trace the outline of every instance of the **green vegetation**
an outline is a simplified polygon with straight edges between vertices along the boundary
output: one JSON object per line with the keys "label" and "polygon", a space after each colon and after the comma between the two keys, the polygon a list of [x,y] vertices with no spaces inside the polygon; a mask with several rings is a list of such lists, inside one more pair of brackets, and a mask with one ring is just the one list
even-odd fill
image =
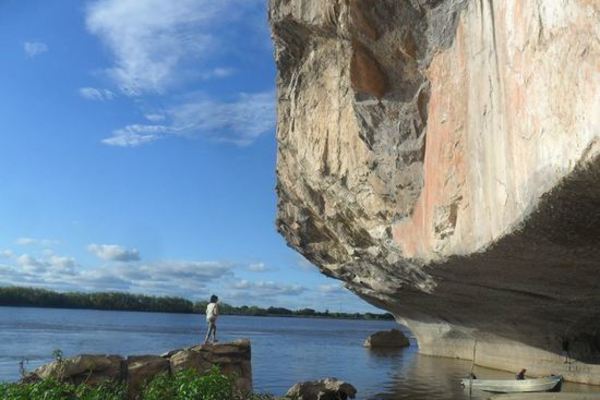
{"label": "green vegetation", "polygon": [[72,384],[60,382],[54,379],[46,379],[38,382],[30,383],[0,383],[0,398],[4,400],[122,400],[126,399],[126,391],[123,385],[111,383],[105,383],[94,387],[90,387],[83,384],[76,386]]}
{"label": "green vegetation", "polygon": [[[207,302],[194,302],[178,297],[163,297],[149,296],[119,292],[94,292],[90,293],[76,292],[57,292],[44,289],[19,287],[0,287],[0,306],[40,307],[57,308],[88,309],[123,311],[135,311],[181,313],[204,313]],[[254,306],[234,306],[220,302],[219,307],[221,315],[272,316],[288,316],[356,319],[377,319],[392,320],[393,316],[387,313],[383,314],[363,313],[320,312],[309,308],[298,310],[294,310],[278,307],[261,308]]]}
{"label": "green vegetation", "polygon": [[7,306],[18,306],[60,308],[91,309],[127,311],[141,311],[187,313],[193,312],[193,303],[185,299],[173,297],[157,297],[115,292],[99,292],[93,293],[71,292],[62,293],[48,290],[35,288],[12,287],[0,287],[0,305]]}
{"label": "green vegetation", "polygon": [[[140,397],[140,400],[275,400],[273,396],[262,394],[249,394],[245,395],[235,394],[233,379],[221,373],[215,366],[209,373],[202,375],[193,370],[181,371],[174,375],[162,374],[155,377],[144,389]],[[127,400],[127,391],[124,385],[112,383],[105,383],[98,386],[90,387],[84,384],[76,386],[68,383],[62,383],[54,379],[48,379],[33,383],[0,383],[0,398],[5,400]]]}
{"label": "green vegetation", "polygon": [[194,370],[187,370],[181,371],[172,376],[165,374],[158,375],[145,388],[142,395],[142,400],[161,400],[165,399],[182,400],[191,400],[195,399],[208,400],[268,400],[274,398],[269,395],[250,394],[244,395],[236,394],[232,378],[225,375],[221,374],[218,368],[214,367],[207,375],[200,375]]}

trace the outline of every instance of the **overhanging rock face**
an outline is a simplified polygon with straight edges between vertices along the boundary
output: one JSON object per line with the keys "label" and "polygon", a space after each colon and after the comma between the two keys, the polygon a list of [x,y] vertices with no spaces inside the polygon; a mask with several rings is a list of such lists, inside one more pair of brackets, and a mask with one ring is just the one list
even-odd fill
{"label": "overhanging rock face", "polygon": [[345,281],[348,288],[366,300],[389,311],[413,330],[423,353],[470,359],[477,339],[476,363],[511,370],[525,367],[533,374],[560,373],[570,380],[600,384],[600,3],[588,0],[526,1],[514,0],[271,0],[270,12],[278,69],[278,228],[291,245],[328,275]]}

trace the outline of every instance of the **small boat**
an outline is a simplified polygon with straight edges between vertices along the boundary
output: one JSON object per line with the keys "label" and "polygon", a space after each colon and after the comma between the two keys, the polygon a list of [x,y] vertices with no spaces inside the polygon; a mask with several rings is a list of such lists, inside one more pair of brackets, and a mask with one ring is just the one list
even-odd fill
{"label": "small boat", "polygon": [[535,392],[560,391],[562,380],[562,376],[557,376],[554,375],[546,377],[520,380],[512,379],[499,379],[495,380],[491,379],[471,379],[467,378],[461,380],[461,383],[467,390],[472,383],[472,388],[490,392],[503,393]]}

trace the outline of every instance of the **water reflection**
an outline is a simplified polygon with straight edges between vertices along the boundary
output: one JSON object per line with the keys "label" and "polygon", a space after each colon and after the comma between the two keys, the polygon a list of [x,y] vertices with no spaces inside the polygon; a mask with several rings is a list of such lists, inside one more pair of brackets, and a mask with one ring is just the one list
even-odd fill
{"label": "water reflection", "polygon": [[[417,348],[414,344],[409,348],[394,352],[384,351],[370,351],[370,357],[380,360],[395,360],[394,372],[379,391],[365,398],[369,400],[401,400],[406,399],[415,400],[441,399],[455,400],[467,399],[479,400],[488,399],[492,394],[475,389],[470,395],[460,384],[460,380],[469,374],[472,362],[463,360],[425,356],[417,353]],[[474,372],[481,378],[494,379],[514,379],[514,374],[506,372],[475,366]],[[600,392],[600,387],[570,383],[564,383],[562,392]]]}
{"label": "water reflection", "polygon": [[[394,351],[370,350],[370,357],[380,362],[384,360],[394,360],[392,367],[392,373],[388,379],[378,391],[366,398],[370,400],[392,400],[409,399],[413,400],[428,399],[468,399],[468,395],[460,385],[460,379],[466,375],[470,368],[470,363],[465,361],[424,356],[417,353],[417,348],[413,343],[410,348]],[[483,393],[474,393],[472,399],[488,398]]]}

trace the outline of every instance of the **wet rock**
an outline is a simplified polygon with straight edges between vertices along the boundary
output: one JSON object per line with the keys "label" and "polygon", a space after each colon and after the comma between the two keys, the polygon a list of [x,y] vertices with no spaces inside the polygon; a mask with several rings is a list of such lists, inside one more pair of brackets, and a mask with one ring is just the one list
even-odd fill
{"label": "wet rock", "polygon": [[371,335],[365,340],[364,345],[365,347],[374,348],[401,348],[406,347],[410,345],[408,338],[404,334],[403,332],[397,329],[393,329],[386,331],[381,331]]}
{"label": "wet rock", "polygon": [[357,390],[350,384],[335,378],[328,378],[315,381],[310,381],[297,383],[288,390],[284,398],[299,400],[345,400],[355,398]]}

